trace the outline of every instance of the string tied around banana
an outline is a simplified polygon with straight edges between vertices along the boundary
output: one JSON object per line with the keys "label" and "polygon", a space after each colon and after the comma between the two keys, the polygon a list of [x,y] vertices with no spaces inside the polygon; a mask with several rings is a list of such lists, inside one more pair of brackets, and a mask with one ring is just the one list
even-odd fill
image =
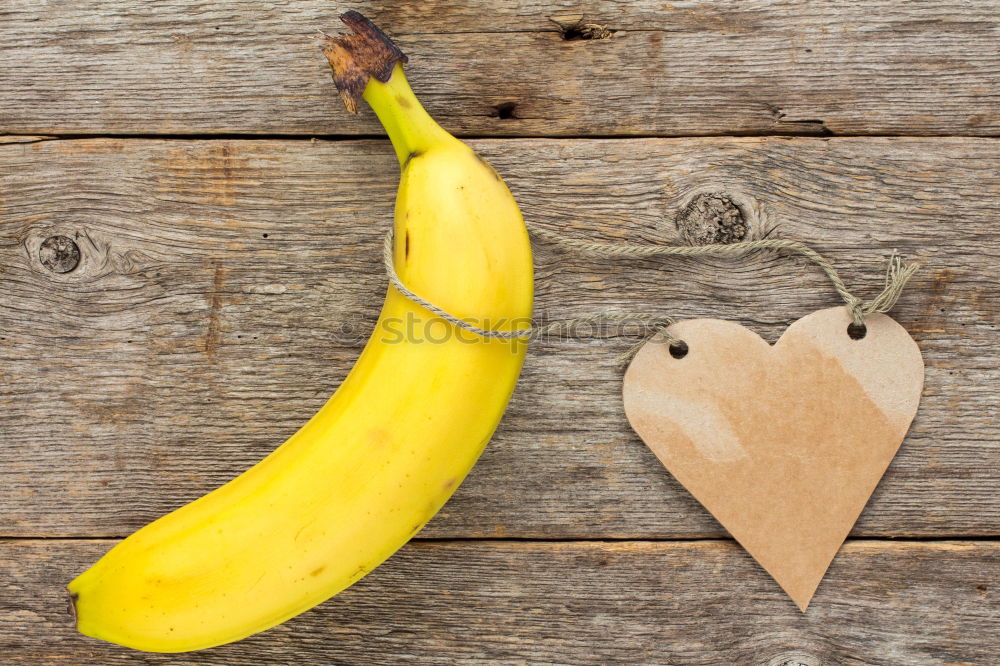
{"label": "string tied around banana", "polygon": [[[786,239],[764,239],[725,244],[683,246],[671,245],[617,244],[602,243],[573,238],[528,224],[528,231],[536,238],[553,244],[559,248],[586,256],[604,259],[638,259],[668,257],[742,257],[760,249],[801,255],[824,273],[851,314],[853,330],[863,334],[865,316],[875,313],[887,313],[894,307],[907,283],[919,268],[919,263],[904,261],[894,250],[887,262],[884,289],[872,299],[864,300],[851,293],[830,260],[801,241]],[[653,313],[604,313],[553,322],[538,326],[533,325],[512,330],[498,330],[478,326],[469,318],[459,318],[407,288],[396,272],[393,259],[394,234],[391,228],[386,235],[383,250],[383,263],[390,283],[402,295],[446,321],[466,331],[488,339],[534,339],[551,335],[566,338],[595,336],[577,336],[574,331],[582,325],[618,323],[638,325],[654,330],[619,358],[626,363],[647,340],[657,340],[681,349],[685,343],[670,334],[666,329],[675,322],[671,316]]]}

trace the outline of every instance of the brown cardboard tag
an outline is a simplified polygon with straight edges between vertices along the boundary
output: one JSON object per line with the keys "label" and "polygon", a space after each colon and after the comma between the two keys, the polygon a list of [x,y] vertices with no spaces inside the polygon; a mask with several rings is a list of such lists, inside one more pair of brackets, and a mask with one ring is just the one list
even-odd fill
{"label": "brown cardboard tag", "polygon": [[774,346],[740,324],[714,319],[685,320],[670,327],[668,332],[687,343],[687,355],[676,359],[665,342],[647,342],[636,355],[624,376],[624,409],[633,428],[676,479],[692,493],[805,611],[827,568],[850,531],[900,445],[915,414],[923,386],[923,363],[918,346],[901,326],[884,314],[867,315],[865,337],[856,340],[848,335],[849,314],[843,306],[814,312],[792,324]]}

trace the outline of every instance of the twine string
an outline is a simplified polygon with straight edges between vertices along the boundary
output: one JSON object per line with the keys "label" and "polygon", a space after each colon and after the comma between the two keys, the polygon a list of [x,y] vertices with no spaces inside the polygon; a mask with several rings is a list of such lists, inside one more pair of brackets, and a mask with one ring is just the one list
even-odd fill
{"label": "twine string", "polygon": [[465,330],[485,338],[510,340],[530,337],[535,338],[551,335],[564,338],[575,329],[582,325],[623,324],[640,324],[648,328],[655,327],[656,334],[669,343],[681,342],[666,332],[666,328],[674,323],[674,319],[664,315],[645,313],[604,313],[553,322],[540,326],[534,326],[512,330],[485,329],[477,326],[468,319],[463,319],[455,316],[412,291],[401,280],[395,270],[393,255],[393,232],[391,228],[385,238],[383,249],[383,262],[389,281],[395,289],[412,302],[423,307],[439,317]]}
{"label": "twine string", "polygon": [[565,237],[558,233],[533,227],[530,232],[537,237],[587,256],[606,258],[647,258],[669,256],[691,257],[696,256],[744,256],[756,250],[764,249],[789,252],[801,255],[821,269],[852,314],[853,323],[861,325],[866,314],[888,312],[894,306],[906,284],[919,267],[916,263],[905,263],[894,253],[888,262],[885,287],[881,293],[869,301],[864,301],[852,295],[830,261],[802,242],[782,239],[767,239],[726,244],[691,246],[668,246],[623,244],[617,245],[587,241]]}
{"label": "twine string", "polygon": [[[894,251],[887,264],[884,290],[867,302],[852,295],[830,261],[802,242],[782,239],[766,239],[728,244],[691,246],[612,244],[587,241],[564,236],[556,232],[529,226],[532,235],[580,255],[607,259],[626,258],[649,258],[671,256],[689,257],[712,256],[729,257],[744,256],[757,250],[769,250],[799,254],[822,270],[850,312],[854,324],[862,327],[866,314],[888,312],[894,306],[907,283],[919,267],[916,263],[903,261]],[[507,340],[538,337],[553,334],[563,337],[581,324],[629,323],[657,328],[652,337],[672,345],[681,343],[665,329],[673,323],[673,319],[664,315],[645,313],[607,313],[553,322],[545,325],[503,330],[486,329],[475,325],[471,320],[456,317],[412,291],[402,281],[396,272],[393,259],[393,231],[391,227],[385,238],[383,253],[384,268],[393,287],[408,299],[458,327],[485,338]],[[643,340],[625,355],[632,355],[647,340]]]}

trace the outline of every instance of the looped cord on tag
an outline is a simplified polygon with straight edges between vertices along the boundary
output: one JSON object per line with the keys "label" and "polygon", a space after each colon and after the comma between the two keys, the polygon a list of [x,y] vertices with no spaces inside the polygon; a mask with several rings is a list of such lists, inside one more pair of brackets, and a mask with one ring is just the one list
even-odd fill
{"label": "looped cord on tag", "polygon": [[[742,256],[760,249],[798,253],[822,270],[845,303],[855,325],[862,325],[867,314],[888,312],[896,303],[906,284],[919,267],[916,263],[904,263],[894,251],[887,264],[884,290],[873,299],[865,301],[852,295],[829,260],[803,243],[794,240],[770,239],[715,245],[687,246],[668,246],[600,243],[569,238],[559,233],[529,226],[529,232],[536,237],[584,255],[602,258],[645,258],[669,256]],[[385,269],[390,283],[405,297],[445,320],[465,330],[485,338],[510,340],[570,332],[577,324],[632,323],[658,326],[657,332],[652,336],[672,345],[682,343],[665,330],[673,321],[670,317],[640,313],[610,313],[555,322],[545,325],[506,331],[484,329],[449,313],[418,295],[405,286],[395,270],[393,258],[393,231],[391,227],[385,238],[383,257]],[[630,358],[645,340],[625,354]]]}

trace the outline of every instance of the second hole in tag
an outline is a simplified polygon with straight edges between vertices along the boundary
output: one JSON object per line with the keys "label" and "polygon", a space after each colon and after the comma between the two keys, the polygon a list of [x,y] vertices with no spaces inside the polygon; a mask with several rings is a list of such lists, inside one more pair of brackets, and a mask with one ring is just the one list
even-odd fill
{"label": "second hole in tag", "polygon": [[867,327],[863,324],[852,323],[847,326],[847,333],[850,338],[854,340],[862,340],[867,334]]}

